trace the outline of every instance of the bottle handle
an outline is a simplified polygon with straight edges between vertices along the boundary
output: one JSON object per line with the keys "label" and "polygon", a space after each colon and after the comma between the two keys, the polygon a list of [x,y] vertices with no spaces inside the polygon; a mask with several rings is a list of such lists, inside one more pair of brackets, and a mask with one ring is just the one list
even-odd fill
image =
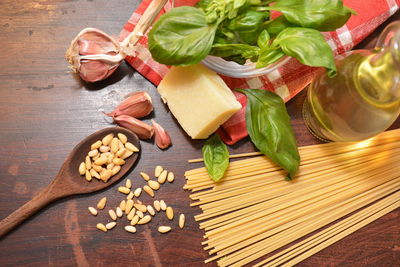
{"label": "bottle handle", "polygon": [[395,21],[386,26],[382,32],[379,36],[376,43],[375,48],[376,50],[380,50],[383,48],[388,47],[390,46],[390,42],[395,35],[400,32],[400,23],[399,21]]}

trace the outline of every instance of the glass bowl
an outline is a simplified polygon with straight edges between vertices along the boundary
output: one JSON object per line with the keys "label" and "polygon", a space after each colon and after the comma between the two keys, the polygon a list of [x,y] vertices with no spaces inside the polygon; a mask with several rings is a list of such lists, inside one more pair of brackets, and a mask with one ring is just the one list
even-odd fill
{"label": "glass bowl", "polygon": [[291,57],[285,56],[276,62],[266,67],[262,68],[256,68],[254,63],[248,60],[243,66],[235,62],[231,61],[227,61],[219,57],[211,56],[207,56],[202,62],[203,65],[214,71],[218,73],[229,77],[240,78],[248,78],[260,76],[267,74],[270,72],[275,70],[283,65],[289,61]]}

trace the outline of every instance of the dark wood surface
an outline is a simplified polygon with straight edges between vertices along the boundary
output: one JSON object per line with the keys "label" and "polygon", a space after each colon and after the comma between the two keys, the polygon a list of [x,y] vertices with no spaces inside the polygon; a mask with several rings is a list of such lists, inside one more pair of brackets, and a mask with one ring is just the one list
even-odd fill
{"label": "dark wood surface", "polygon": [[[187,163],[187,159],[200,157],[202,141],[192,141],[184,133],[162,103],[153,85],[124,63],[109,80],[93,85],[85,84],[70,72],[64,57],[65,50],[77,33],[85,27],[96,27],[116,36],[137,5],[139,1],[79,0],[1,0],[0,5],[0,137],[0,219],[4,218],[33,197],[52,181],[71,149],[85,137],[97,130],[111,126],[100,111],[110,111],[129,93],[136,90],[147,90],[152,97],[155,107],[154,113],[145,120],[155,118],[169,131],[174,145],[163,153],[151,142],[141,142],[143,150],[137,166],[129,175],[135,187],[145,185],[139,175],[140,171],[152,173],[155,165],[162,165],[176,174],[176,182],[163,186],[157,193],[157,197],[171,204],[177,213],[185,213],[188,221],[184,230],[175,230],[166,235],[159,234],[155,227],[167,222],[166,217],[158,215],[151,224],[139,228],[137,234],[129,234],[123,230],[122,223],[106,234],[94,228],[98,221],[107,222],[108,216],[104,211],[95,218],[87,212],[87,206],[94,206],[102,196],[109,198],[108,207],[117,206],[122,197],[117,188],[122,182],[98,193],[67,198],[52,204],[27,221],[0,241],[0,266],[200,266],[207,257],[200,244],[203,235],[193,217],[200,210],[189,207],[189,193],[182,190],[184,171],[201,165]],[[299,266],[398,266],[400,259],[400,209],[392,212],[299,264]],[[299,145],[318,143],[307,131],[303,123],[300,110],[305,95],[303,91],[287,104],[294,126]],[[245,139],[230,149],[235,152],[253,151],[252,145]],[[359,47],[371,47],[381,27]],[[391,20],[400,18],[399,12]],[[399,128],[399,119],[393,127]],[[144,197],[145,202],[151,199]]]}

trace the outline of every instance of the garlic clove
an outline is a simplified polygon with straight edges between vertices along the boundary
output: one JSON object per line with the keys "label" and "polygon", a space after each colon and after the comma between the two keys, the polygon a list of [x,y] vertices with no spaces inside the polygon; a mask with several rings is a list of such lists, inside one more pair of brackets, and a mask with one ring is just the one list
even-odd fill
{"label": "garlic clove", "polygon": [[120,126],[128,129],[137,134],[140,139],[151,139],[154,133],[154,127],[143,122],[133,117],[126,115],[119,115],[121,116],[114,117],[114,121]]}
{"label": "garlic clove", "polygon": [[152,123],[154,128],[155,136],[155,140],[156,144],[160,149],[164,149],[170,146],[171,144],[171,139],[169,135],[162,126],[157,123],[153,120],[152,119]]}
{"label": "garlic clove", "polygon": [[110,113],[106,113],[107,116],[115,117],[123,115],[127,115],[136,118],[140,118],[148,115],[153,111],[153,107],[151,98],[148,93],[143,91],[139,91],[134,93],[129,97],[122,102],[114,111]]}

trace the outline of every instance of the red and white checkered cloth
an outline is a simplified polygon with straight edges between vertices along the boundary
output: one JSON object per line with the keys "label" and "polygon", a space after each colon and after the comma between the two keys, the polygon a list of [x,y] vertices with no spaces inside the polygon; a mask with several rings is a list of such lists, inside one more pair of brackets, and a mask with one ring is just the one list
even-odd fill
{"label": "red and white checkered cloth", "polygon": [[[400,0],[344,0],[345,5],[349,6],[357,12],[356,16],[353,15],[345,25],[334,32],[324,33],[325,38],[335,54],[340,54],[352,48],[372,32],[382,23],[397,11],[400,5]],[[273,91],[282,97],[285,102],[291,99],[311,82],[316,69],[300,64],[296,59],[291,59],[288,63],[276,70],[266,75],[253,78],[243,79],[239,79],[221,76],[230,88],[244,88],[263,89]],[[134,68],[157,86],[168,71],[168,67],[158,63],[153,60],[150,53],[147,49],[147,38],[143,37],[139,44],[138,53],[136,57],[130,57],[126,58],[127,62]],[[239,102],[242,104],[243,108],[234,115],[219,129],[219,133],[224,141],[228,144],[233,144],[247,136],[247,132],[245,122],[245,110],[246,98],[244,95],[234,92]],[[122,40],[130,33],[149,4],[152,0],[144,0],[133,14],[120,33],[120,40]],[[190,5],[194,5],[198,0],[175,0],[175,6]],[[167,11],[172,8],[171,1],[166,4],[163,12]]]}

